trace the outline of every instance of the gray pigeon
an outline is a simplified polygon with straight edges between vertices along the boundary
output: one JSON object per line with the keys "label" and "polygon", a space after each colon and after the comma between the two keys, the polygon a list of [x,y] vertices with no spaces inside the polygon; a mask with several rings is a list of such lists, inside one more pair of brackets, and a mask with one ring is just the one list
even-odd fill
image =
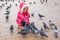
{"label": "gray pigeon", "polygon": [[30,30],[33,32],[31,33],[38,34],[38,29],[34,26],[34,22],[30,24],[26,24],[25,26],[27,29],[29,33],[29,29]]}
{"label": "gray pigeon", "polygon": [[40,14],[37,15],[40,17],[41,20],[43,17],[46,17]]}
{"label": "gray pigeon", "polygon": [[29,25],[27,24],[25,24],[23,28],[22,28],[20,32],[17,33],[23,35],[24,35],[24,36],[28,34],[29,32],[29,28],[28,30]]}
{"label": "gray pigeon", "polygon": [[34,33],[37,34],[39,33],[39,31],[35,26],[33,21],[31,24],[31,26],[34,30]]}
{"label": "gray pigeon", "polygon": [[38,30],[35,26],[33,21],[31,24],[31,26],[36,30]]}
{"label": "gray pigeon", "polygon": [[58,35],[58,29],[55,25],[54,34],[54,35],[57,39]]}
{"label": "gray pigeon", "polygon": [[32,4],[32,2],[28,3],[31,4]]}
{"label": "gray pigeon", "polygon": [[46,37],[47,38],[48,37],[44,31],[43,32],[43,28],[41,28],[40,33],[40,34],[42,37]]}
{"label": "gray pigeon", "polygon": [[17,32],[20,34],[23,35],[27,35],[28,34],[28,30],[25,28],[21,29],[21,32]]}
{"label": "gray pigeon", "polygon": [[45,22],[43,22],[43,26],[45,30],[48,29],[49,31],[49,29]]}
{"label": "gray pigeon", "polygon": [[49,21],[49,25],[51,29],[54,29],[55,25],[56,26],[50,19]]}
{"label": "gray pigeon", "polygon": [[49,25],[51,26],[55,26],[55,25],[50,19],[49,21]]}

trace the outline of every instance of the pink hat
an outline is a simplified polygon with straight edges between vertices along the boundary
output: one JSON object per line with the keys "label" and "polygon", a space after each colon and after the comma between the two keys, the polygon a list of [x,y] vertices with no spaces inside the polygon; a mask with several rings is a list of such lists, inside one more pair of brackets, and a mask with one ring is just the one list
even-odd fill
{"label": "pink hat", "polygon": [[25,4],[26,6],[26,3],[22,1],[20,3],[20,10]]}
{"label": "pink hat", "polygon": [[25,2],[21,1],[20,4],[20,11],[22,11],[25,7],[29,7],[28,6]]}

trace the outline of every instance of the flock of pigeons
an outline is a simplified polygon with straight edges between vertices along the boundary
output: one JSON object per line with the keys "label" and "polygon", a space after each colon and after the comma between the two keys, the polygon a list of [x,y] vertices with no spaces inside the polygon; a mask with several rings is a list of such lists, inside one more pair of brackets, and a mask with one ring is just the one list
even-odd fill
{"label": "flock of pigeons", "polygon": [[[33,21],[30,25],[25,23],[24,28],[20,31],[22,32],[17,32],[22,35],[27,35],[30,31],[28,30],[31,30],[33,34],[38,34],[36,35],[40,34],[43,38],[46,37],[47,39],[48,35],[45,33],[46,29],[47,30],[53,29],[54,31],[54,35],[57,39],[58,35],[58,29],[56,25],[50,20],[49,21],[49,26],[50,26],[49,28],[45,22],[43,22],[43,27],[41,27],[40,31],[39,29],[35,27],[35,26]],[[45,17],[45,16],[38,14],[38,15],[40,18]],[[34,14],[31,14],[32,18]],[[44,30],[45,30],[45,31],[44,31]]]}

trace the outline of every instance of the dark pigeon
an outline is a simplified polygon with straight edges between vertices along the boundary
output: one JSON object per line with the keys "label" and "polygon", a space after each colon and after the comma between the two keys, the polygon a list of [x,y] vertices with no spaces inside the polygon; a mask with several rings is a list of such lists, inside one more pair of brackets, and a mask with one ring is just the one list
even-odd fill
{"label": "dark pigeon", "polygon": [[6,10],[9,10],[11,7],[12,6],[7,6]]}
{"label": "dark pigeon", "polygon": [[35,4],[36,4],[36,2],[32,2]]}
{"label": "dark pigeon", "polygon": [[9,20],[8,21],[9,17],[10,16],[6,16],[6,22],[10,21]]}
{"label": "dark pigeon", "polygon": [[10,32],[13,33],[14,28],[12,24],[10,27]]}
{"label": "dark pigeon", "polygon": [[7,5],[7,1],[5,4]]}
{"label": "dark pigeon", "polygon": [[43,17],[46,17],[40,14],[37,15],[40,17],[41,20]]}
{"label": "dark pigeon", "polygon": [[41,0],[39,1],[43,4],[45,2],[47,2],[47,0]]}
{"label": "dark pigeon", "polygon": [[22,35],[27,35],[28,34],[28,30],[24,28],[20,30],[22,31],[20,32],[18,33]]}
{"label": "dark pigeon", "polygon": [[45,30],[48,29],[49,31],[49,29],[45,22],[43,22],[43,26]]}
{"label": "dark pigeon", "polygon": [[30,26],[28,24],[24,24],[26,25],[20,30],[22,31],[18,32],[18,34],[25,35],[27,35],[29,32],[29,30],[27,26]]}
{"label": "dark pigeon", "polygon": [[1,9],[3,6],[0,6]]}
{"label": "dark pigeon", "polygon": [[17,4],[14,5],[17,6]]}
{"label": "dark pigeon", "polygon": [[47,38],[48,37],[44,31],[43,32],[43,28],[41,28],[40,33],[40,34],[42,37],[46,37]]}
{"label": "dark pigeon", "polygon": [[31,16],[34,17],[34,14],[32,12]]}
{"label": "dark pigeon", "polygon": [[6,11],[5,15],[8,15],[9,17],[10,11]]}
{"label": "dark pigeon", "polygon": [[5,6],[5,4],[2,4],[2,6]]}

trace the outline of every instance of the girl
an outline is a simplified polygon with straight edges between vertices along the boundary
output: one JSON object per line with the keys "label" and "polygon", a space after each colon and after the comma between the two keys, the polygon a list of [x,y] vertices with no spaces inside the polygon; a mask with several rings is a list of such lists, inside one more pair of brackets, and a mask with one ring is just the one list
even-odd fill
{"label": "girl", "polygon": [[[25,22],[29,24],[31,23],[29,21],[30,15],[28,11],[29,8],[27,4],[26,6],[26,3],[22,1],[21,3],[20,1],[20,9],[18,13],[16,22],[17,22],[19,28],[23,28],[23,27],[25,24]],[[23,23],[23,24],[22,25],[22,23]]]}

